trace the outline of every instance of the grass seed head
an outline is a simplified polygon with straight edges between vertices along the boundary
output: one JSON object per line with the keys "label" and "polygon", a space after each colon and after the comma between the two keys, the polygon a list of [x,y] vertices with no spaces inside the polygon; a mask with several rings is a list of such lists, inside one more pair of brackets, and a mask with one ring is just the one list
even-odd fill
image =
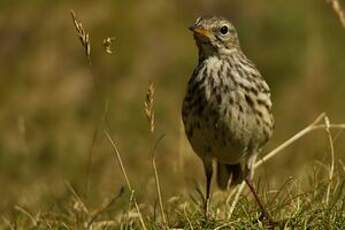
{"label": "grass seed head", "polygon": [[337,0],[327,0],[328,3],[330,3],[333,9],[333,10],[336,14],[337,15],[340,22],[343,27],[345,28],[345,14],[343,10],[340,5],[339,1]]}
{"label": "grass seed head", "polygon": [[154,95],[155,89],[154,85],[152,81],[150,81],[149,86],[147,90],[144,105],[144,112],[147,119],[149,123],[150,127],[150,132],[153,133],[155,128],[154,110],[153,105],[154,107]]}
{"label": "grass seed head", "polygon": [[77,17],[76,13],[72,10],[71,9],[71,14],[74,25],[78,36],[83,47],[85,51],[85,55],[87,56],[89,63],[91,63],[91,50],[90,37],[88,32],[86,32],[81,22]]}
{"label": "grass seed head", "polygon": [[103,40],[103,45],[106,53],[111,54],[113,53],[113,41],[115,41],[115,37],[108,37]]}

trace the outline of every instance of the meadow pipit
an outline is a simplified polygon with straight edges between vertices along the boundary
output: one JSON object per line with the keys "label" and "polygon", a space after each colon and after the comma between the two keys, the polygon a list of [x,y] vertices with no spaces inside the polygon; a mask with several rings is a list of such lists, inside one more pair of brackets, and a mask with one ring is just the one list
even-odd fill
{"label": "meadow pipit", "polygon": [[[225,189],[240,182],[245,179],[264,214],[268,216],[256,194],[251,182],[253,175],[253,164],[261,148],[270,138],[273,131],[274,121],[271,110],[270,88],[267,84],[253,63],[242,52],[236,30],[228,20],[222,17],[199,17],[190,28],[193,33],[199,52],[199,61],[188,83],[187,92],[183,102],[182,116],[186,134],[194,151],[203,161],[206,177],[206,192],[205,213],[207,214],[213,168],[212,163],[214,159],[217,163],[217,183],[221,189]],[[243,170],[241,163],[244,162]]]}

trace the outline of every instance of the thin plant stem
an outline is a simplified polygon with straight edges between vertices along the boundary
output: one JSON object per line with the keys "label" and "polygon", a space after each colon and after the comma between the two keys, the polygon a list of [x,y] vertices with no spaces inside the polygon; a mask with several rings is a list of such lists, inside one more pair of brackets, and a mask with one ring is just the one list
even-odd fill
{"label": "thin plant stem", "polygon": [[36,227],[38,223],[37,219],[27,210],[22,207],[18,205],[16,205],[15,208],[18,212],[19,211],[28,217],[29,217],[29,218],[31,221],[33,226]]}
{"label": "thin plant stem", "polygon": [[88,198],[88,196],[90,188],[90,182],[91,172],[92,168],[94,151],[96,146],[97,139],[101,126],[106,125],[107,125],[108,106],[109,102],[107,99],[105,102],[104,113],[101,120],[100,120],[96,126],[92,137],[92,141],[88,155],[87,169],[86,176],[86,198]]}
{"label": "thin plant stem", "polygon": [[89,211],[87,207],[81,198],[73,187],[70,183],[66,181],[65,184],[69,190],[73,195],[76,200],[81,206],[82,209],[84,213],[89,214]]}
{"label": "thin plant stem", "polygon": [[286,148],[299,139],[304,136],[311,131],[314,130],[314,126],[317,124],[324,118],[325,114],[323,113],[317,117],[317,119],[305,128],[296,134],[280,145],[266,155],[261,159],[257,161],[254,165],[254,169],[258,168],[259,167],[264,163]]}
{"label": "thin plant stem", "polygon": [[165,228],[167,228],[168,224],[166,216],[164,209],[161,192],[160,179],[159,181],[158,171],[155,158],[156,148],[157,150],[158,145],[165,136],[166,135],[162,135],[157,141],[153,149],[152,154],[152,164],[154,173],[156,188],[159,202],[161,215],[162,216],[162,220]]}
{"label": "thin plant stem", "polygon": [[335,158],[334,143],[332,135],[330,129],[330,122],[327,116],[324,119],[326,128],[324,129],[326,130],[329,142],[331,158],[331,164],[329,170],[329,181],[327,189],[326,198],[326,203],[328,206],[329,202],[329,199],[332,182],[332,181],[334,174],[334,164]]}
{"label": "thin plant stem", "polygon": [[8,218],[2,217],[3,221],[5,224],[6,226],[7,224],[7,227],[11,230],[15,230],[18,229],[13,226],[12,226],[11,222],[7,219]]}
{"label": "thin plant stem", "polygon": [[245,187],[245,182],[242,182],[239,186],[235,195],[235,197],[230,207],[230,209],[228,213],[228,219],[230,219],[239,200],[240,196],[242,193]]}
{"label": "thin plant stem", "polygon": [[133,202],[137,211],[142,228],[142,229],[146,230],[147,229],[141,213],[137,202],[134,196],[134,190],[133,190],[122,161],[121,155],[115,143],[107,130],[105,128],[104,132],[108,140],[112,147],[114,154],[115,159],[113,160],[117,160],[118,163],[125,179],[125,181],[129,190],[133,193]]}
{"label": "thin plant stem", "polygon": [[88,221],[87,225],[87,229],[91,229],[90,228],[92,224],[97,218],[101,214],[110,208],[115,202],[116,201],[124,194],[124,187],[121,187],[118,193],[118,194],[111,199],[105,206],[97,210],[96,211],[92,216],[90,220]]}
{"label": "thin plant stem", "polygon": [[[261,159],[257,161],[254,165],[254,169],[258,168],[259,167],[266,162],[275,156],[283,150],[304,136],[312,131],[321,129],[325,129],[327,126],[323,124],[323,125],[319,124],[320,121],[326,117],[326,113],[322,113],[309,125],[287,140],[277,147],[271,151]],[[228,218],[230,218],[231,217],[240,197],[245,187],[245,181],[243,181],[238,189],[229,211]],[[328,127],[330,129],[345,129],[345,124],[329,124]]]}

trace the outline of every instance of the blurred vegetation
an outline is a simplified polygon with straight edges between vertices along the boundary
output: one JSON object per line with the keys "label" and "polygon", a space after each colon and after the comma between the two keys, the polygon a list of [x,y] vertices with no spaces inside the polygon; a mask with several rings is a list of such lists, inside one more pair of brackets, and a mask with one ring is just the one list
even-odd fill
{"label": "blurred vegetation", "polygon": [[[197,61],[197,52],[191,35],[187,28],[199,15],[227,15],[237,27],[244,52],[254,61],[271,87],[276,121],[275,135],[264,152],[278,145],[309,123],[322,112],[326,112],[333,122],[345,122],[344,98],[345,94],[345,33],[330,6],[323,0],[285,1],[197,0],[185,1],[180,0],[168,1],[159,0],[127,1],[45,1],[41,0],[21,1],[2,1],[0,3],[0,61],[1,65],[0,98],[0,213],[15,216],[13,206],[18,205],[34,210],[49,209],[53,206],[60,206],[70,194],[65,182],[70,182],[90,207],[97,207],[105,199],[113,196],[125,183],[118,165],[114,163],[111,148],[102,130],[107,124],[122,154],[123,160],[139,201],[155,202],[154,177],[151,164],[152,137],[144,113],[145,92],[151,79],[155,84],[156,136],[166,135],[158,147],[156,157],[164,200],[179,194],[188,194],[194,189],[195,181],[203,182],[201,163],[192,152],[185,138],[181,124],[180,109],[187,81]],[[303,180],[311,175],[316,162],[329,162],[330,157],[326,131],[317,131],[300,140],[262,168],[257,175],[273,187],[278,187],[291,176]],[[69,10],[74,8],[91,38],[91,56],[93,63],[91,70],[75,32]],[[335,132],[336,162],[344,160],[344,135]],[[104,37],[116,37],[113,45],[114,53],[110,55],[105,53],[102,44]],[[89,167],[90,150],[92,154],[92,161]]]}

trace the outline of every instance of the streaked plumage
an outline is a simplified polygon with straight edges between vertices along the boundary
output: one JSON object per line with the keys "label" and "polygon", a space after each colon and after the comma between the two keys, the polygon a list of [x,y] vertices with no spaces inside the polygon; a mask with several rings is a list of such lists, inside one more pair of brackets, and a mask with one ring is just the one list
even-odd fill
{"label": "streaked plumage", "polygon": [[[221,17],[199,17],[191,28],[199,51],[199,61],[188,83],[187,92],[183,102],[182,116],[186,134],[191,145],[196,154],[201,158],[204,164],[208,182],[207,193],[209,193],[209,182],[212,176],[212,160],[217,160],[217,181],[220,188],[224,189],[228,187],[228,182],[235,184],[241,181],[245,176],[252,177],[252,165],[259,151],[272,135],[274,123],[271,108],[270,90],[267,84],[253,63],[245,56],[241,50],[236,30],[229,21]],[[241,167],[241,162],[245,162],[244,172]]]}

